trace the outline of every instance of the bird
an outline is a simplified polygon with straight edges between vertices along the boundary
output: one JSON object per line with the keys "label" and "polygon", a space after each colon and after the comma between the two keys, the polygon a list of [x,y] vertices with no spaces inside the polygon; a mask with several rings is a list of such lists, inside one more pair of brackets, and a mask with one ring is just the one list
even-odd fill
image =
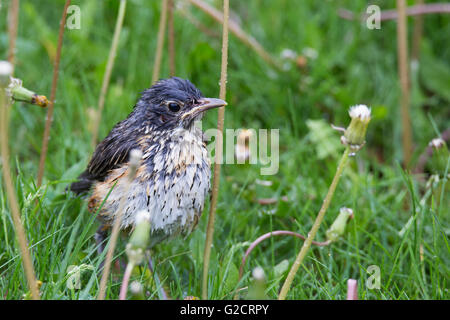
{"label": "bird", "polygon": [[[88,208],[91,213],[97,213],[101,224],[95,235],[96,242],[101,243],[107,236],[107,231],[113,224],[118,212],[120,201],[124,201],[123,213],[120,228],[125,231],[133,230],[137,213],[146,209],[150,215],[151,227],[149,248],[178,236],[187,237],[197,225],[210,190],[211,166],[202,130],[195,125],[196,121],[201,120],[206,111],[227,105],[226,101],[215,98],[206,98],[189,80],[175,77],[157,81],[154,85],[142,92],[140,98],[127,118],[117,123],[105,138],[96,147],[86,169],[69,187],[76,195],[88,194]],[[127,181],[130,153],[136,149],[142,151],[142,158],[132,181]]]}

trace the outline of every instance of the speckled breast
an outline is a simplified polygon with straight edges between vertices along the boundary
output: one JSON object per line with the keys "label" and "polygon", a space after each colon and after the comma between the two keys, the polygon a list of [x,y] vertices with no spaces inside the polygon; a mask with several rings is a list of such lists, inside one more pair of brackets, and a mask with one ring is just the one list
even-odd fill
{"label": "speckled breast", "polygon": [[109,195],[99,213],[99,217],[107,224],[111,224],[117,212],[121,200],[125,195],[127,198],[122,223],[122,228],[134,227],[136,214],[141,210],[148,210],[151,218],[151,247],[160,242],[178,235],[188,235],[197,224],[203,210],[204,204],[210,188],[210,164],[206,147],[202,139],[202,131],[194,126],[191,130],[177,129],[171,132],[169,139],[162,135],[143,136],[139,142],[144,154],[142,164],[130,185],[127,193],[126,179],[120,179],[127,175],[128,165],[114,169],[104,182],[96,184],[91,200],[98,204],[103,201],[112,187],[116,184]]}

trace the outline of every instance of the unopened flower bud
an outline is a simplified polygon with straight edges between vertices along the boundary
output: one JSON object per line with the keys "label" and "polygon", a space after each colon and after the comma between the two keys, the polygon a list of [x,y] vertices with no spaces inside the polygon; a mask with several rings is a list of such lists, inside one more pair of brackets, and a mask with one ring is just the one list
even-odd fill
{"label": "unopened flower bud", "polygon": [[365,143],[366,130],[371,119],[371,112],[369,108],[365,105],[358,105],[352,106],[349,110],[349,114],[351,118],[350,124],[346,130],[344,135],[342,138],[342,142],[351,147],[355,151],[359,150]]}
{"label": "unopened flower bud", "polygon": [[133,179],[140,164],[141,159],[142,161],[143,154],[141,150],[139,149],[134,149],[130,151],[129,161],[129,165],[130,169],[129,176],[130,179]]}
{"label": "unopened flower bud", "polygon": [[253,278],[257,281],[263,281],[265,280],[265,276],[264,271],[261,267],[257,267],[253,270],[252,274]]}
{"label": "unopened flower bud", "polygon": [[127,245],[126,250],[130,262],[136,264],[140,264],[144,257],[144,253],[148,245],[149,240],[150,236],[150,215],[148,211],[142,210],[137,213],[136,219],[135,228],[131,235],[129,242]]}
{"label": "unopened flower bud", "polygon": [[432,140],[429,144],[429,146],[433,147],[434,149],[438,149],[443,147],[444,145],[445,147],[445,141],[441,138],[436,138]]}
{"label": "unopened flower bud", "polygon": [[145,298],[143,290],[143,286],[137,281],[133,281],[130,285],[129,287],[131,296],[131,300],[145,300]]}
{"label": "unopened flower bud", "polygon": [[24,102],[37,105],[41,107],[46,107],[48,104],[48,99],[42,95],[38,95],[34,92],[23,87],[21,79],[13,78],[11,76],[9,85],[7,88],[7,93],[13,100],[18,101]]}
{"label": "unopened flower bud", "polygon": [[261,267],[257,267],[252,271],[253,280],[249,288],[247,299],[258,300],[267,299],[267,297],[265,293],[266,283],[264,271]]}
{"label": "unopened flower bud", "polygon": [[326,232],[327,238],[327,240],[333,242],[337,240],[338,238],[344,234],[345,229],[348,219],[352,217],[353,215],[353,210],[349,208],[344,207],[340,209],[340,213],[331,226]]}
{"label": "unopened flower bud", "polygon": [[438,174],[442,178],[446,170],[448,159],[450,155],[445,141],[441,138],[434,138],[429,144],[433,151],[430,163],[429,164],[429,168],[433,173]]}

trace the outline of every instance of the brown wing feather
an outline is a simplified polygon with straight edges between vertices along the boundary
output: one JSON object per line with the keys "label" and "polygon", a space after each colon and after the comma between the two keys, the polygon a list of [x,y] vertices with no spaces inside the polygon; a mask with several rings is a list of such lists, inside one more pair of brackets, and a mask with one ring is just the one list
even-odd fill
{"label": "brown wing feather", "polygon": [[77,182],[72,183],[71,190],[78,194],[89,191],[92,185],[97,181],[103,181],[113,169],[128,161],[129,154],[132,149],[139,148],[139,145],[137,141],[139,134],[138,130],[132,130],[126,123],[127,119],[126,119],[115,126],[101,143],[99,143],[86,169],[79,177]]}

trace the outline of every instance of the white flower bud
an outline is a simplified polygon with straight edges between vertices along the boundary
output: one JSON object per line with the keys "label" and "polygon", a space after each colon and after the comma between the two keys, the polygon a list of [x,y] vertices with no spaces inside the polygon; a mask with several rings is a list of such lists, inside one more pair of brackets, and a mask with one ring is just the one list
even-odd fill
{"label": "white flower bud", "polygon": [[429,144],[429,146],[430,146],[436,149],[442,148],[445,144],[445,141],[441,138],[436,138],[432,140]]}
{"label": "white flower bud", "polygon": [[370,120],[371,114],[371,110],[365,105],[354,105],[356,106],[352,106],[349,110],[349,114],[352,119],[354,118],[358,118],[363,121],[368,120]]}
{"label": "white flower bud", "polygon": [[367,128],[369,123],[371,119],[371,112],[369,108],[365,105],[358,105],[352,106],[349,110],[349,114],[351,118],[350,124],[346,130],[344,135],[341,139],[344,144],[350,146],[352,151],[356,151],[360,149],[365,143],[365,137]]}
{"label": "white flower bud", "polygon": [[253,278],[256,280],[263,281],[265,279],[265,275],[264,271],[261,267],[257,266],[259,267],[254,268],[252,274]]}
{"label": "white flower bud", "polygon": [[130,151],[129,164],[130,169],[129,176],[128,176],[130,181],[135,178],[136,172],[140,164],[141,159],[142,161],[143,154],[141,150],[139,149],[134,149]]}

